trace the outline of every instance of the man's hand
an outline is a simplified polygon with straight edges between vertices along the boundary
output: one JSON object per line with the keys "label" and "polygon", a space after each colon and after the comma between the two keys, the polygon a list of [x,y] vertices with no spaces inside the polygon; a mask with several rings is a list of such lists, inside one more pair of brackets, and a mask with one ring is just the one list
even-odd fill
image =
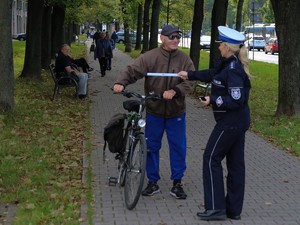
{"label": "man's hand", "polygon": [[163,98],[167,100],[171,100],[176,94],[176,92],[172,89],[170,90],[164,91],[163,96]]}
{"label": "man's hand", "polygon": [[119,84],[115,84],[113,87],[113,91],[116,92],[120,92],[124,90],[124,86]]}

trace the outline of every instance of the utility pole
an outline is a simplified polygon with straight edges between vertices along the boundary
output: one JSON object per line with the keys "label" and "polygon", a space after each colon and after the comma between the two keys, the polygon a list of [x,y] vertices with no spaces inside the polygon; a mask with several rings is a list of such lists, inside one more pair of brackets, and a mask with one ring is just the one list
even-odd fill
{"label": "utility pole", "polygon": [[[249,15],[249,19],[252,20],[253,30],[253,44],[252,48],[253,54],[253,61],[254,59],[254,41],[255,25],[255,20],[257,19],[256,15],[257,17],[256,13],[259,7],[259,4],[255,1],[257,0],[252,0],[252,2],[248,5],[249,7],[250,12]],[[250,51],[250,46],[248,43],[248,45]]]}
{"label": "utility pole", "polygon": [[252,17],[253,21],[252,19],[253,27],[253,46],[252,50],[253,54],[253,61],[254,59],[254,35],[255,21],[255,9],[254,4],[255,4],[254,0],[252,0],[252,13],[253,19]]}

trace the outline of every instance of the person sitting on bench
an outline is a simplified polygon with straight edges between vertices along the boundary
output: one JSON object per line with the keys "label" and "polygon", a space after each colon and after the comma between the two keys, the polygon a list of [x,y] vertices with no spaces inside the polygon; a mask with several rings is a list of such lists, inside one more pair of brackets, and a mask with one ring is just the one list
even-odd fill
{"label": "person sitting on bench", "polygon": [[79,86],[78,91],[78,95],[80,99],[86,98],[87,96],[87,88],[88,74],[86,73],[81,72],[74,67],[70,55],[69,57],[70,47],[68,44],[63,44],[60,50],[57,55],[55,63],[55,67],[58,74],[62,72],[66,72],[76,74],[78,77],[78,84]]}

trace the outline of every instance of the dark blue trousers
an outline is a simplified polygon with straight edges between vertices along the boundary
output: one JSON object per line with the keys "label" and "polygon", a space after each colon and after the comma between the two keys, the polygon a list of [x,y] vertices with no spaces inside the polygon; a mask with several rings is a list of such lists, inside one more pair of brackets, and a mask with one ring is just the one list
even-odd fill
{"label": "dark blue trousers", "polygon": [[[215,210],[226,209],[227,213],[233,215],[241,215],[244,197],[245,181],[244,142],[245,144],[245,130],[234,128],[228,128],[224,129],[216,125],[211,134],[206,147],[203,157],[203,178],[204,192],[205,208],[208,210]],[[226,157],[227,174],[226,181],[226,189],[227,193],[225,195],[223,170],[221,162]]]}
{"label": "dark blue trousers", "polygon": [[147,113],[146,118],[146,123],[145,134],[147,142],[147,148],[148,150],[146,167],[148,180],[151,182],[156,182],[160,179],[159,168],[160,150],[161,148],[164,131],[166,131],[168,141],[169,149],[171,172],[171,180],[180,180],[184,175],[186,168],[186,115],[185,113],[181,115],[170,118],[159,117]]}

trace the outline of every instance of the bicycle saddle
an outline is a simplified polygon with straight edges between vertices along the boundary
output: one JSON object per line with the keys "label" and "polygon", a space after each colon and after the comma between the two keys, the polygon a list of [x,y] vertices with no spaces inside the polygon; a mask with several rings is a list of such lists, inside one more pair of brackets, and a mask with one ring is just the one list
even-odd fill
{"label": "bicycle saddle", "polygon": [[128,100],[123,102],[123,107],[124,109],[129,111],[129,112],[133,111],[138,113],[139,111],[139,106],[140,104],[138,100]]}

